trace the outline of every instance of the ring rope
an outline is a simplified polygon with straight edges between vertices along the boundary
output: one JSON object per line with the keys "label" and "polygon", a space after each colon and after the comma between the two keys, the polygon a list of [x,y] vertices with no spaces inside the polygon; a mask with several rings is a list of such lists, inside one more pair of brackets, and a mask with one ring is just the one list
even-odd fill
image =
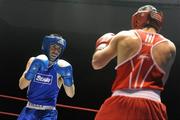
{"label": "ring rope", "polygon": [[14,116],[18,117],[20,115],[18,114],[8,112],[0,111],[0,114],[7,115]]}
{"label": "ring rope", "polygon": [[[94,112],[98,112],[98,110],[94,109],[87,108],[75,106],[66,105],[62,104],[56,104],[57,107],[67,108],[71,109],[75,109],[80,110]],[[4,95],[0,94],[1,99],[2,98],[11,99],[23,101],[27,101],[28,100],[24,98],[20,98],[12,96]]]}

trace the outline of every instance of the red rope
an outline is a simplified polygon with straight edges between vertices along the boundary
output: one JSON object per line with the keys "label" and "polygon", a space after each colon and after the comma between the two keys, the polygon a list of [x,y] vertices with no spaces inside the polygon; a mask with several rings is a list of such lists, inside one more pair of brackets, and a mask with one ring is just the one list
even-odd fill
{"label": "red rope", "polygon": [[18,114],[6,112],[0,111],[0,115],[1,114],[7,115],[14,116],[18,117]]}
{"label": "red rope", "polygon": [[[56,104],[57,107],[67,108],[80,110],[94,112],[98,112],[98,110],[88,108],[73,106],[60,104]],[[10,96],[4,95],[0,95],[1,98],[5,98],[17,100],[23,101],[27,101],[27,99],[21,98]]]}
{"label": "red rope", "polygon": [[17,100],[23,101],[27,101],[27,99],[21,98],[10,96],[4,95],[0,95],[0,97],[5,98]]}
{"label": "red rope", "polygon": [[98,112],[98,110],[87,108],[74,106],[65,105],[61,104],[57,104],[56,106],[66,108],[74,109],[86,111],[94,112]]}

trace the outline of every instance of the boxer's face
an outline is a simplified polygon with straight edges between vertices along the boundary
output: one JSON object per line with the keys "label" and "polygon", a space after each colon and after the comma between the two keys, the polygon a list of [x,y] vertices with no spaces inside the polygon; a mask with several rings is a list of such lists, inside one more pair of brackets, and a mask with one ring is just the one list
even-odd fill
{"label": "boxer's face", "polygon": [[52,61],[53,61],[60,55],[61,51],[61,47],[55,44],[51,45],[50,46],[50,50],[49,48],[50,52],[49,50],[49,57],[51,58],[48,58]]}

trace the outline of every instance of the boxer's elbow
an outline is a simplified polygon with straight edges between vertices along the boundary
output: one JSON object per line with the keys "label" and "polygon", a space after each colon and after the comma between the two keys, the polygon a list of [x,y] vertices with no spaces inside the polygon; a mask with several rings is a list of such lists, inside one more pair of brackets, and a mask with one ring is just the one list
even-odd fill
{"label": "boxer's elbow", "polygon": [[70,92],[72,93],[67,93],[67,96],[71,98],[73,98],[75,94],[74,92]]}
{"label": "boxer's elbow", "polygon": [[65,89],[66,95],[71,98],[73,98],[75,94],[75,88],[74,84],[70,87],[66,86],[64,87]]}
{"label": "boxer's elbow", "polygon": [[20,90],[22,90],[26,87],[24,86],[23,86],[20,82],[19,85]]}
{"label": "boxer's elbow", "polygon": [[96,52],[95,52],[92,58],[91,64],[94,70],[98,70],[104,67],[103,63],[104,59],[103,61],[103,56],[100,52],[102,51],[98,51]]}
{"label": "boxer's elbow", "polygon": [[30,83],[30,81],[26,80],[26,79],[21,77],[19,81],[19,88],[22,90],[26,88]]}
{"label": "boxer's elbow", "polygon": [[92,66],[94,70],[98,70],[102,68],[103,67],[102,62],[96,60],[92,60]]}

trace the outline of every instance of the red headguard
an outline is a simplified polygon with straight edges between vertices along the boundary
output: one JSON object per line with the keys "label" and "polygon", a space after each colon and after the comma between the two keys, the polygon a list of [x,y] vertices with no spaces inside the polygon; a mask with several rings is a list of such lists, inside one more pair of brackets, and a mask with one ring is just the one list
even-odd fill
{"label": "red headguard", "polygon": [[153,6],[149,5],[145,5],[145,6],[140,7],[137,12],[132,15],[132,22],[131,20],[132,28],[135,29],[142,29],[142,28],[150,26],[155,28],[158,31],[156,32],[160,31],[161,27],[162,27],[163,19],[163,13],[161,11],[157,11],[157,9]]}

